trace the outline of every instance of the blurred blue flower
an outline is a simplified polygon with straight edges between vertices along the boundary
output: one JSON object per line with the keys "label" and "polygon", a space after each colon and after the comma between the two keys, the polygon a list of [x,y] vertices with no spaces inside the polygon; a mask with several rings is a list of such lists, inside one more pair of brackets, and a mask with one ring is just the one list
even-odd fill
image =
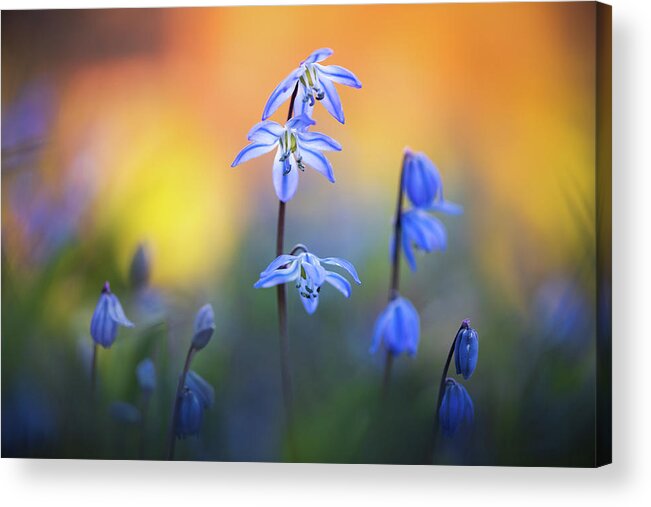
{"label": "blurred blue flower", "polygon": [[139,409],[129,403],[121,401],[111,403],[109,410],[111,417],[116,421],[127,424],[136,424],[140,422],[141,416]]}
{"label": "blurred blue flower", "polygon": [[474,419],[474,409],[472,400],[464,387],[451,378],[447,378],[443,397],[439,411],[439,421],[444,434],[449,437],[455,435],[461,426],[471,424]]}
{"label": "blurred blue flower", "polygon": [[206,381],[193,371],[189,371],[186,378],[186,382],[181,397],[178,408],[177,421],[175,433],[178,438],[183,438],[198,434],[201,428],[204,411],[214,403],[214,389]]}
{"label": "blurred blue flower", "polygon": [[307,128],[315,124],[313,120],[304,114],[291,119],[283,126],[267,119],[255,125],[250,131],[247,136],[251,143],[241,150],[231,165],[233,167],[269,152],[277,147],[272,170],[272,177],[275,190],[278,197],[281,201],[286,202],[292,199],[296,191],[298,183],[298,169],[303,171],[306,164],[325,176],[331,183],[335,182],[332,166],[322,151],[341,151],[341,145],[331,138],[323,134],[315,132],[308,132]]}
{"label": "blurred blue flower", "polygon": [[[443,223],[423,210],[416,208],[402,213],[402,227],[401,240],[403,252],[411,270],[416,271],[417,267],[412,245],[415,245],[418,249],[428,253],[437,250],[442,251],[446,249],[447,245],[447,233]],[[395,238],[392,237],[391,244],[391,255],[393,258],[393,248],[395,248]]]}
{"label": "blurred blue flower", "polygon": [[111,292],[108,280],[103,288],[98,302],[92,317],[90,330],[93,340],[98,344],[105,348],[110,348],[116,338],[118,330],[118,326],[131,327],[135,326],[132,322],[128,320],[117,297]]}
{"label": "blurred blue flower", "polygon": [[370,352],[375,353],[382,342],[388,352],[395,356],[405,353],[411,356],[415,355],[418,347],[420,331],[420,319],[417,311],[411,302],[403,297],[398,297],[389,302],[376,321]]}
{"label": "blurred blue flower", "polygon": [[142,391],[147,394],[151,394],[156,388],[156,373],[153,361],[149,358],[145,358],[136,366],[136,374],[139,386]]}
{"label": "blurred blue flower", "polygon": [[197,350],[203,349],[209,342],[215,330],[214,310],[210,304],[206,304],[199,310],[195,318],[194,327],[194,333],[192,341],[192,347]]}
{"label": "blurred blue flower", "polygon": [[340,274],[325,269],[322,264],[337,266],[347,271],[358,285],[362,284],[353,265],[344,259],[332,257],[322,259],[306,251],[296,255],[285,254],[278,257],[261,273],[258,281],[254,284],[254,288],[268,288],[273,286],[290,282],[295,282],[304,307],[308,314],[313,314],[317,308],[322,284],[327,282],[341,292],[346,298],[350,297],[352,291],[350,283]]}
{"label": "blurred blue flower", "polygon": [[455,341],[455,359],[456,373],[463,375],[464,379],[469,379],[472,375],[476,367],[478,359],[478,333],[470,326],[470,322],[466,318],[463,322],[457,334]]}
{"label": "blurred blue flower", "polygon": [[296,114],[304,114],[311,116],[316,101],[322,102],[327,111],[342,124],[345,122],[342,104],[334,83],[338,83],[355,88],[361,88],[361,83],[352,72],[342,67],[334,65],[325,66],[319,63],[333,54],[331,49],[323,48],[315,51],[300,63],[299,67],[291,72],[276,88],[272,93],[265,106],[262,119],[266,120],[277,110],[280,105],[290,98],[297,83],[299,83],[295,104]]}

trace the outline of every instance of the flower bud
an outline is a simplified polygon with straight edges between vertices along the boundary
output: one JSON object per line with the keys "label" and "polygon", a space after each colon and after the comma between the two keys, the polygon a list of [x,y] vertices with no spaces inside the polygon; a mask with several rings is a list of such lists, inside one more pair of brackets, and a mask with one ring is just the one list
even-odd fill
{"label": "flower bud", "polygon": [[131,286],[135,289],[139,289],[148,285],[151,272],[151,262],[149,250],[144,244],[139,244],[137,249],[132,259],[130,267],[130,278]]}
{"label": "flower bud", "polygon": [[137,365],[136,374],[139,386],[142,391],[147,394],[151,394],[156,388],[156,374],[153,362],[150,358],[146,358]]}
{"label": "flower bud", "polygon": [[404,158],[404,167],[403,182],[404,188],[411,202],[417,207],[426,207],[442,195],[442,184],[440,175],[436,167],[423,152],[415,153],[406,147]]}
{"label": "flower bud", "polygon": [[475,329],[470,326],[470,322],[466,318],[463,322],[457,334],[455,341],[455,359],[456,373],[463,375],[464,379],[469,379],[472,375],[476,367],[478,359],[478,335]]}
{"label": "flower bud", "polygon": [[203,417],[203,408],[199,399],[194,392],[186,388],[182,393],[178,408],[177,421],[175,433],[178,438],[184,438],[188,436],[196,435],[200,430]]}
{"label": "flower bud", "polygon": [[474,409],[472,401],[468,393],[464,387],[451,378],[446,378],[445,389],[439,412],[439,422],[444,435],[450,437],[455,435],[461,426],[471,424],[474,419]]}
{"label": "flower bud", "polygon": [[212,306],[209,304],[205,304],[198,312],[195,318],[194,329],[194,333],[192,341],[192,347],[197,350],[200,350],[208,344],[215,330],[214,313]]}

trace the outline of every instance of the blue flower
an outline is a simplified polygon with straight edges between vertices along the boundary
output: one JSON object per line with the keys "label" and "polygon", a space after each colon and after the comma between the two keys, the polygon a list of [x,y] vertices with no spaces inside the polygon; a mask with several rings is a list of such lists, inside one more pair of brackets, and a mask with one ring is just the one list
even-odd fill
{"label": "blue flower", "polygon": [[362,284],[354,267],[350,262],[343,259],[332,257],[322,259],[306,251],[296,255],[285,254],[278,257],[261,273],[258,281],[254,284],[254,288],[268,288],[273,286],[290,282],[295,282],[297,291],[301,297],[304,307],[308,314],[313,314],[317,309],[321,287],[325,281],[341,292],[346,298],[350,297],[352,289],[350,283],[342,276],[335,272],[326,270],[321,264],[337,266],[347,271],[358,285]]}
{"label": "blue flower", "polygon": [[415,207],[423,208],[429,211],[437,211],[450,214],[459,214],[463,211],[461,207],[453,203],[446,201],[443,196],[443,186],[441,177],[437,168],[431,160],[422,152],[415,152],[405,147],[404,164],[403,185],[409,199]]}
{"label": "blue flower", "polygon": [[319,63],[333,54],[331,49],[323,48],[315,51],[309,56],[278,85],[269,98],[263,112],[262,120],[269,118],[278,108],[282,104],[290,98],[298,82],[299,84],[294,107],[297,114],[304,114],[311,116],[316,101],[322,102],[327,111],[343,125],[345,121],[342,105],[334,83],[338,83],[355,88],[361,88],[361,83],[351,71],[336,65],[325,66]]}
{"label": "blue flower", "polygon": [[283,126],[267,119],[255,125],[248,134],[248,139],[252,142],[241,151],[230,166],[233,167],[278,148],[274,160],[272,174],[273,183],[278,198],[284,202],[291,200],[296,191],[298,183],[298,169],[303,171],[306,164],[325,176],[331,183],[335,182],[332,166],[322,151],[341,151],[341,145],[331,138],[323,134],[315,132],[308,132],[307,128],[316,123],[306,115],[300,115],[290,120]]}
{"label": "blue flower", "polygon": [[198,312],[195,318],[194,329],[194,333],[192,341],[192,347],[197,350],[203,349],[209,342],[215,330],[214,312],[212,306],[209,304],[205,304]]}
{"label": "blue flower", "polygon": [[464,387],[451,378],[446,378],[445,389],[439,412],[439,421],[444,434],[449,437],[454,436],[462,425],[468,425],[472,423],[474,419],[474,410],[473,403],[468,393]]}
{"label": "blue flower", "polygon": [[116,338],[118,330],[118,326],[131,327],[135,326],[132,322],[128,320],[117,297],[111,293],[109,283],[110,282],[106,282],[102,290],[99,300],[92,317],[90,330],[93,340],[98,344],[105,348],[110,348]]}
{"label": "blue flower", "polygon": [[186,381],[178,407],[175,433],[178,438],[184,438],[188,436],[195,435],[199,433],[202,424],[204,411],[212,406],[214,402],[214,389],[206,381],[193,371],[189,371],[186,377]]}
{"label": "blue flower", "polygon": [[[416,271],[417,267],[412,245],[425,252],[430,252],[438,250],[442,251],[446,249],[447,243],[447,235],[445,227],[442,222],[435,217],[418,208],[414,208],[401,214],[401,219],[402,223],[401,242],[405,257],[412,271]],[[392,238],[391,245],[391,253],[395,247],[395,238]]]}
{"label": "blue flower", "polygon": [[149,358],[145,358],[136,366],[136,374],[139,386],[142,391],[147,394],[151,394],[156,388],[156,374],[153,361]]}
{"label": "blue flower", "polygon": [[456,373],[463,375],[464,379],[469,379],[472,375],[476,367],[478,359],[478,333],[470,326],[470,322],[466,318],[463,322],[457,334],[455,341],[455,359]]}
{"label": "blue flower", "polygon": [[417,311],[411,302],[403,297],[397,297],[388,304],[376,321],[372,343],[370,350],[371,353],[375,353],[382,341],[386,350],[395,356],[405,353],[411,356],[415,355],[418,347],[420,330],[420,319]]}

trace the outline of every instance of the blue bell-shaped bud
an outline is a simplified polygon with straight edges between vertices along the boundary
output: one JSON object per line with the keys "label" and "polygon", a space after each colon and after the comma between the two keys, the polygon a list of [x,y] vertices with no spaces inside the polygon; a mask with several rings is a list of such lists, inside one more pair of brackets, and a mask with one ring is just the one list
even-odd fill
{"label": "blue bell-shaped bud", "polygon": [[474,419],[474,410],[473,403],[468,393],[464,387],[451,378],[447,378],[443,397],[439,411],[439,422],[444,435],[450,437],[455,435],[461,426],[470,425]]}
{"label": "blue bell-shaped bud", "polygon": [[119,326],[130,327],[135,326],[132,322],[128,320],[117,297],[111,292],[108,280],[103,288],[98,302],[91,320],[90,332],[92,337],[95,342],[105,348],[110,348],[116,338]]}
{"label": "blue bell-shaped bud", "polygon": [[209,304],[205,304],[198,312],[195,318],[194,329],[194,333],[192,341],[192,347],[197,350],[200,350],[208,344],[215,330],[214,312],[212,306]]}
{"label": "blue bell-shaped bud", "polygon": [[177,438],[183,438],[198,434],[200,430],[202,422],[204,409],[199,399],[195,393],[186,387],[181,395],[181,397],[178,408],[177,421],[175,431]]}
{"label": "blue bell-shaped bud", "polygon": [[466,380],[471,377],[476,367],[478,359],[478,333],[470,326],[470,322],[467,318],[463,322],[457,334],[455,342],[455,361],[456,373],[462,375]]}
{"label": "blue bell-shaped bud", "polygon": [[408,197],[415,207],[425,207],[431,204],[442,196],[442,183],[440,175],[437,168],[425,154],[421,152],[417,153],[406,147],[404,157],[404,164],[403,185]]}

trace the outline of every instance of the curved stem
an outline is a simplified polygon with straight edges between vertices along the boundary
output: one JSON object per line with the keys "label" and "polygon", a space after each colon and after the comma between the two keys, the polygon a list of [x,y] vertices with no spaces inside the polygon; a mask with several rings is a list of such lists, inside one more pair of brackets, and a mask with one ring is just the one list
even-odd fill
{"label": "curved stem", "polygon": [[299,251],[303,251],[301,252],[307,253],[308,251],[307,247],[304,245],[299,243],[294,246],[290,252],[290,255],[294,255]]}
{"label": "curved stem", "polygon": [[[388,297],[389,302],[397,298],[399,294],[400,268],[401,235],[402,231],[402,216],[404,187],[403,183],[406,154],[403,158],[400,174],[394,226],[391,279]],[[382,397],[386,398],[389,387],[393,362],[393,356],[387,349],[383,378]]]}
{"label": "curved stem", "polygon": [[182,373],[178,383],[174,401],[169,434],[169,439],[168,460],[173,460],[174,456],[176,440],[176,428],[178,421],[178,412],[179,404],[187,376],[195,350],[192,346],[190,346],[185,361]]}
{"label": "curved stem", "polygon": [[[295,457],[294,448],[293,425],[293,403],[292,384],[290,364],[289,341],[287,325],[287,316],[286,289],[284,284],[276,286],[278,314],[280,347],[281,379],[283,398],[291,457]],[[282,255],[284,250],[284,235],[285,225],[286,203],[279,200],[276,241],[276,256]],[[294,103],[297,95],[299,83],[297,82],[290,100],[287,118],[287,122],[292,118],[294,109]]]}

